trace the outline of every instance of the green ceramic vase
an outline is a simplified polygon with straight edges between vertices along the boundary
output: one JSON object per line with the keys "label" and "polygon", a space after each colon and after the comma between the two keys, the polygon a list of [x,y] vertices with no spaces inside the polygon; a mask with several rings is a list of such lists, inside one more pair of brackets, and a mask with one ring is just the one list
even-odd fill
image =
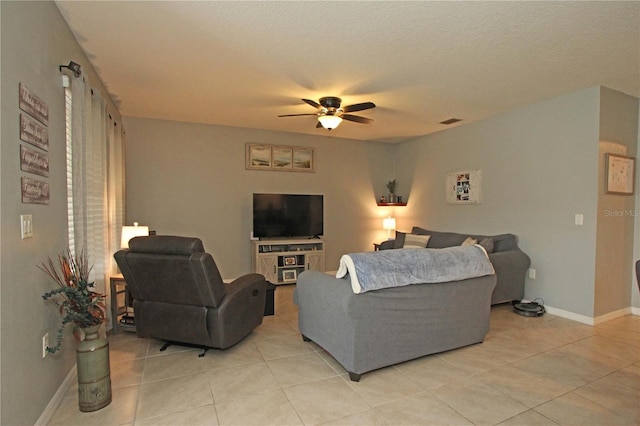
{"label": "green ceramic vase", "polygon": [[110,374],[109,347],[108,340],[99,336],[98,332],[101,325],[90,326],[82,329],[85,335],[85,339],[79,343],[76,350],[78,387],[79,397],[79,409],[83,412],[89,412],[98,410],[110,404],[112,398]]}

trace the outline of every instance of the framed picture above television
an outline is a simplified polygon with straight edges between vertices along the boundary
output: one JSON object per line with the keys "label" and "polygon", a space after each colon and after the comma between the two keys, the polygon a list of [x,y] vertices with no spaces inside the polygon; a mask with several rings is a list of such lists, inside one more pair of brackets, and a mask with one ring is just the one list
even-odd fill
{"label": "framed picture above television", "polygon": [[271,145],[247,143],[245,151],[245,165],[247,170],[256,170],[300,172],[315,172],[315,148],[278,145]]}

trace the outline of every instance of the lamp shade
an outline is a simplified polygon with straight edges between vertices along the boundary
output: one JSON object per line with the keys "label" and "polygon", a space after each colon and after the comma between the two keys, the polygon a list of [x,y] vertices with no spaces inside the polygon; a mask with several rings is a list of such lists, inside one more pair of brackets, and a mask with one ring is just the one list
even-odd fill
{"label": "lamp shade", "polygon": [[322,115],[317,118],[323,127],[329,130],[337,128],[340,124],[342,120],[342,118],[338,116],[334,115]]}
{"label": "lamp shade", "polygon": [[139,226],[138,222],[134,222],[133,226],[122,226],[121,243],[121,248],[128,248],[129,246],[128,244],[131,239],[138,236],[145,236],[149,235],[149,230],[148,226]]}
{"label": "lamp shade", "polygon": [[396,222],[395,218],[389,217],[383,219],[383,229],[386,230],[395,230],[396,228]]}

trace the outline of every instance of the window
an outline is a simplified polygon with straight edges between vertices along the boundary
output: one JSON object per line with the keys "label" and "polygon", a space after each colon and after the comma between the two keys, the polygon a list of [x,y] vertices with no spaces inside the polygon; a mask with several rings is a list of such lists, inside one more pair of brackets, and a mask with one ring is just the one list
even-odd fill
{"label": "window", "polygon": [[67,214],[68,236],[68,246],[75,257],[75,233],[74,226],[73,203],[73,170],[72,117],[72,94],[71,89],[67,83],[64,89],[65,101],[65,122],[66,132],[65,136],[66,154],[66,175],[67,197]]}

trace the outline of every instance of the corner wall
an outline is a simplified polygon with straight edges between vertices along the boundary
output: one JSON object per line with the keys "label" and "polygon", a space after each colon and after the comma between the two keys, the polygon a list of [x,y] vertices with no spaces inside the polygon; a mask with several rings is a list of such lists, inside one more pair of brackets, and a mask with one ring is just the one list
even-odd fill
{"label": "corner wall", "polygon": [[[376,196],[383,193],[384,185],[393,168],[393,145],[319,136],[315,136],[220,126],[125,117],[126,203],[126,223],[136,221],[161,234],[196,236],[202,239],[206,250],[212,254],[224,278],[234,278],[251,271],[252,194],[256,192],[324,194],[326,270],[336,270],[341,254],[374,249],[372,244],[386,238],[386,232],[382,230],[382,219],[389,211],[376,206]],[[316,155],[316,173],[245,170],[245,145],[250,143],[314,147]]]}
{"label": "corner wall", "polygon": [[[432,229],[480,234],[515,233],[518,237],[520,247],[530,256],[537,273],[536,280],[526,279],[525,297],[529,299],[542,298],[546,305],[589,318],[593,317],[596,244],[600,89],[596,87],[535,104],[400,144],[397,148],[398,181],[411,183],[408,206],[398,217],[398,230],[409,230],[414,225]],[[483,199],[480,205],[450,205],[445,202],[445,177],[447,173],[468,169],[480,169],[483,173]],[[574,215],[584,214],[584,226],[575,226]]]}
{"label": "corner wall", "polygon": [[[620,316],[631,304],[632,290],[638,289],[629,283],[636,283],[633,274],[633,257],[634,239],[638,238],[634,230],[634,223],[638,214],[635,208],[636,196],[630,195],[607,194],[605,186],[606,176],[605,157],[607,153],[636,157],[636,146],[638,142],[638,127],[639,99],[607,88],[602,88],[600,106],[600,143],[598,193],[596,271],[594,317],[597,317],[618,312]],[[635,187],[635,194],[639,190]]]}

